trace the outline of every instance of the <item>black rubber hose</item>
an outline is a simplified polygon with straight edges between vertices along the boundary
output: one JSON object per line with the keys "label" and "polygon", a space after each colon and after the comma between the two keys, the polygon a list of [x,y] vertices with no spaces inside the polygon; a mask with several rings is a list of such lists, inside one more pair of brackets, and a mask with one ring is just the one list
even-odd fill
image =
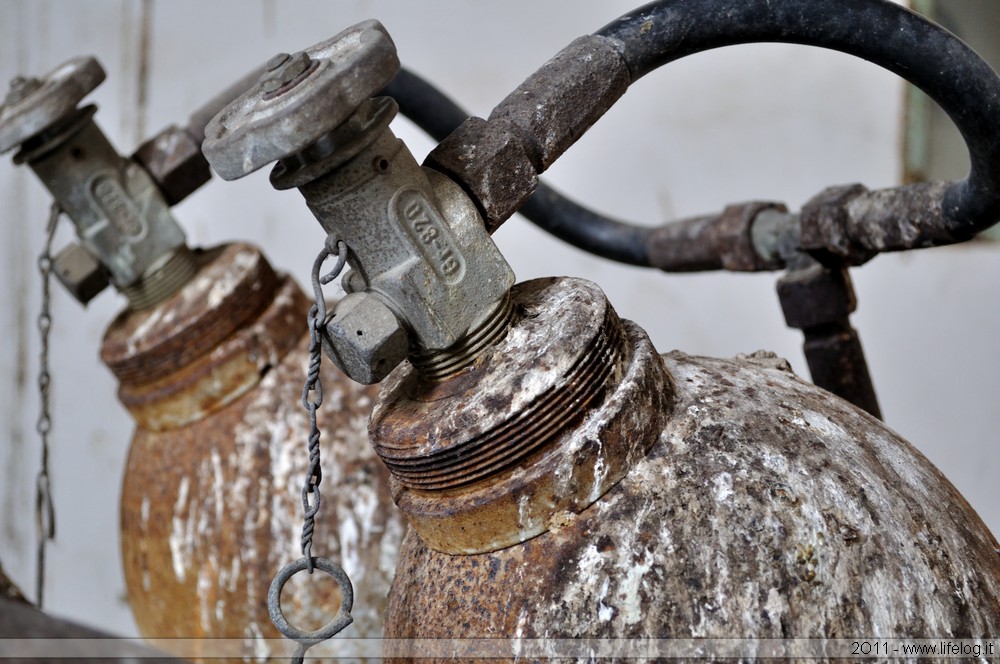
{"label": "black rubber hose", "polygon": [[[647,247],[652,229],[607,218],[572,201],[543,183],[539,183],[535,192],[519,212],[538,226],[556,237],[592,254],[631,265],[650,266]],[[393,97],[399,105],[400,112],[436,140],[441,141],[467,119],[470,115],[434,86],[411,71],[402,68],[395,78],[380,93]]]}
{"label": "black rubber hose", "polygon": [[379,94],[392,97],[397,103],[401,113],[412,121],[436,141],[442,141],[469,117],[468,113],[433,85],[404,67]]}
{"label": "black rubber hose", "polygon": [[965,239],[995,223],[1000,217],[1000,80],[987,63],[954,35],[910,10],[885,0],[670,0],[658,0],[618,19],[596,33],[617,41],[634,82],[652,70],[686,56],[724,46],[758,42],[783,42],[823,47],[858,56],[888,69],[920,88],[941,106],[960,130],[969,150],[972,166],[967,179],[948,185],[942,200],[945,229],[957,240]]}

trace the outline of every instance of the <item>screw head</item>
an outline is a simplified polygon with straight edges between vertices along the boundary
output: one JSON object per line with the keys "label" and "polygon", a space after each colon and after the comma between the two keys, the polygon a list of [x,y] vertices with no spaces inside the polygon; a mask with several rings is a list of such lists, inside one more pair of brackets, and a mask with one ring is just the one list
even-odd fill
{"label": "screw head", "polygon": [[[261,88],[267,94],[273,93],[286,86],[304,73],[310,68],[312,61],[308,54],[301,51],[293,55],[280,54],[267,63],[267,71],[260,79]],[[285,55],[285,59],[279,60],[281,55]]]}
{"label": "screw head", "polygon": [[275,70],[290,59],[291,55],[287,53],[279,53],[274,56],[266,63],[265,68],[266,72],[271,72]]}
{"label": "screw head", "polygon": [[4,105],[11,105],[24,99],[34,91],[42,87],[42,83],[39,79],[32,77],[27,78],[18,76],[11,80],[10,88],[4,100]]}

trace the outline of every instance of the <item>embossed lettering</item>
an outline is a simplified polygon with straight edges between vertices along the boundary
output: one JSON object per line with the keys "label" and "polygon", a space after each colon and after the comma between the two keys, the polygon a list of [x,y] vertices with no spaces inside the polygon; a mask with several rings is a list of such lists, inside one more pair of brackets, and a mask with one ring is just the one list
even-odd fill
{"label": "embossed lettering", "polygon": [[128,237],[134,237],[142,234],[145,228],[142,218],[138,210],[120,184],[110,176],[101,174],[93,178],[90,187],[92,200],[98,209],[111,225],[121,234]]}
{"label": "embossed lettering", "polygon": [[464,272],[464,260],[452,240],[446,225],[430,202],[416,189],[406,189],[396,194],[392,205],[396,218],[414,241],[427,261],[443,281],[452,285],[460,281]]}

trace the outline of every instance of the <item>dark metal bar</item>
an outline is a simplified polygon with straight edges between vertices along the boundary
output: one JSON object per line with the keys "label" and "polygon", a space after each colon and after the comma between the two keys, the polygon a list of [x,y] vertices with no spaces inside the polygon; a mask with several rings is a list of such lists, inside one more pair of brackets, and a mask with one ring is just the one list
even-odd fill
{"label": "dark metal bar", "polygon": [[847,269],[829,269],[811,261],[807,265],[791,270],[778,281],[777,290],[787,325],[802,330],[805,337],[804,351],[813,381],[818,386],[841,397],[878,418],[882,418],[875,391],[858,333],[851,327],[849,317],[856,308],[857,302]]}

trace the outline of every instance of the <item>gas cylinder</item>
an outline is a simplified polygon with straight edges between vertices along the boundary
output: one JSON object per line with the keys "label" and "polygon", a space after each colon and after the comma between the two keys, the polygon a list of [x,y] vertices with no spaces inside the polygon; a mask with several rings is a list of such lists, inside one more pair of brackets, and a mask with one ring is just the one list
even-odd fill
{"label": "gas cylinder", "polygon": [[387,379],[372,416],[371,440],[392,473],[393,496],[410,521],[390,597],[385,635],[394,638],[742,638],[917,637],[989,638],[1000,630],[1000,545],[962,496],[919,452],[869,414],[796,377],[786,362],[765,352],[729,360],[656,353],[641,328],[618,318],[597,286],[573,278],[530,281],[512,289],[519,316],[503,341],[481,359],[476,371],[430,385],[411,369],[403,367]]}
{"label": "gas cylinder", "polygon": [[[212,114],[201,110],[202,127],[167,130],[170,139],[147,144],[146,162],[120,157],[94,122],[95,106],[78,109],[76,104],[105,77],[94,58],[76,58],[42,79],[17,79],[0,114],[0,151],[22,146],[14,161],[30,165],[75,224],[81,243],[53,258],[53,271],[84,304],[111,282],[130,302],[106,330],[100,356],[119,382],[119,399],[138,425],[127,458],[121,501],[121,541],[128,598],[140,632],[147,637],[220,638],[245,639],[241,656],[267,656],[267,638],[276,636],[264,601],[273,575],[298,553],[302,511],[300,488],[306,469],[310,423],[301,397],[310,359],[306,315],[311,303],[290,277],[274,270],[258,248],[239,242],[205,250],[190,250],[164,196],[175,202],[210,178],[195,137]],[[326,394],[317,416],[327,491],[315,528],[315,553],[336,559],[364,584],[359,585],[352,634],[371,637],[381,636],[385,601],[404,524],[388,493],[387,474],[369,446],[365,429],[374,393],[326,369],[320,375]],[[312,583],[290,601],[304,622],[340,597],[335,588]],[[196,639],[185,657],[211,656]],[[229,92],[224,104],[249,83]]]}
{"label": "gas cylinder", "polygon": [[[306,471],[309,421],[299,399],[310,356],[304,322],[309,303],[292,279],[275,273],[258,250],[246,244],[233,244],[199,253],[200,270],[186,286],[156,308],[121,313],[106,331],[100,356],[120,382],[119,398],[138,424],[127,459],[121,501],[122,550],[130,604],[142,634],[150,638],[245,637],[251,655],[267,655],[265,638],[275,636],[264,602],[274,572],[297,557],[301,514],[300,482]],[[384,471],[367,442],[366,427],[372,392],[326,369],[322,375],[325,397],[319,413],[326,499],[318,516],[315,550],[339,561],[359,579],[353,631],[360,636],[380,636],[385,602],[404,525],[389,496]],[[307,623],[331,604],[332,587],[308,583],[286,604]]]}
{"label": "gas cylinder", "polygon": [[[564,151],[627,87],[630,70],[621,59],[622,44],[601,36],[576,40],[497,107],[487,120],[469,118],[419,166],[389,128],[396,104],[373,95],[385,86],[399,67],[392,41],[381,24],[369,20],[275,64],[272,87],[248,91],[206,126],[205,154],[221,177],[234,180],[277,160],[270,180],[277,189],[298,188],[329,237],[348,248],[348,294],[323,329],[328,356],[350,376],[363,383],[384,382],[372,412],[368,437],[390,474],[391,495],[409,522],[389,600],[385,631],[394,657],[452,659],[459,640],[489,639],[487,658],[596,657],[558,649],[560,640],[767,639],[930,637],[989,639],[1000,630],[1000,545],[965,500],[925,458],[871,415],[793,375],[786,361],[761,352],[727,361],[656,352],[643,329],[620,318],[597,285],[569,277],[518,283],[488,235],[532,192],[535,176]],[[556,650],[542,654],[520,650],[531,639],[556,640]],[[658,26],[639,11],[635,45]],[[736,240],[752,237],[750,219],[727,230]],[[676,652],[643,650],[628,656],[649,659],[677,656]]]}

